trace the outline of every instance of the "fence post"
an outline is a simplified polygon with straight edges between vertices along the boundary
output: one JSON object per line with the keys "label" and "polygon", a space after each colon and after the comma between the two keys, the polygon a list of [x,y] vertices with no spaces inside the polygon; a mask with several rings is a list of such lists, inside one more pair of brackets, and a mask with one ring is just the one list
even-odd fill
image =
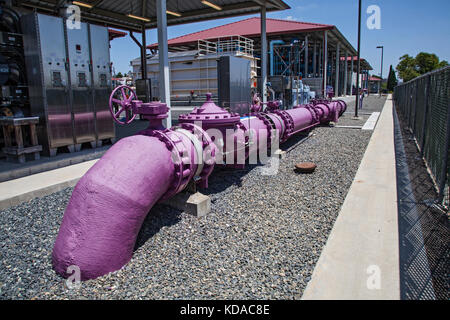
{"label": "fence post", "polygon": [[449,158],[449,150],[448,150],[450,143],[450,101],[449,104],[447,114],[446,141],[445,143],[447,150],[444,155],[442,170],[439,188],[439,193],[438,200],[439,198],[439,203],[442,203],[444,195],[444,191],[445,187],[449,162],[448,164]]}
{"label": "fence post", "polygon": [[410,132],[411,130],[411,125],[412,111],[412,107],[413,103],[412,94],[414,82],[412,82],[408,84],[408,102],[408,128]]}
{"label": "fence post", "polygon": [[419,88],[419,83],[420,79],[419,79],[415,81],[414,88],[415,92],[414,99],[414,117],[412,118],[411,127],[412,132],[416,135],[416,127],[415,125],[417,113],[417,99]]}
{"label": "fence post", "polygon": [[425,106],[423,122],[421,139],[420,148],[421,155],[423,158],[424,154],[425,142],[427,140],[425,139],[427,120],[426,122],[428,115],[429,103],[431,87],[431,75],[428,75],[427,80],[427,89],[425,101]]}

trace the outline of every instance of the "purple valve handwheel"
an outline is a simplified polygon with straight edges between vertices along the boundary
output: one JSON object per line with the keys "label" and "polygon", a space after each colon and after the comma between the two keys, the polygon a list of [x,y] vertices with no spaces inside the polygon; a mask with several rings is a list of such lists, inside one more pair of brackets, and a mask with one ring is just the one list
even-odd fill
{"label": "purple valve handwheel", "polygon": [[[109,102],[109,106],[110,112],[115,122],[116,122],[122,125],[131,123],[137,115],[133,114],[132,105],[132,100],[135,100],[137,96],[133,90],[128,86],[122,85],[115,88],[112,92],[110,96]],[[126,117],[126,121],[120,121],[119,118],[121,113],[125,112]],[[121,99],[114,98],[115,94],[119,91]],[[128,98],[125,92],[125,89],[128,89],[130,94]],[[118,106],[118,111],[115,110],[115,105]]]}

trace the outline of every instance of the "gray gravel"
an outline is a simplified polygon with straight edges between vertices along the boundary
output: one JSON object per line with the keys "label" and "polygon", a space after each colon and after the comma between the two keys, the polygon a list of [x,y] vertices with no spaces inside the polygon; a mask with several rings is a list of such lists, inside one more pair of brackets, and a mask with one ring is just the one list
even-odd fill
{"label": "gray gravel", "polygon": [[[317,127],[308,138],[301,136],[293,138],[281,147],[285,150],[290,150],[280,164],[279,174],[272,176],[263,176],[260,172],[261,166],[249,166],[244,170],[221,169],[214,172],[210,179],[210,188],[202,191],[212,197],[212,211],[207,217],[197,218],[162,205],[155,206],[150,212],[141,230],[133,258],[123,269],[100,278],[84,282],[79,290],[70,290],[64,287],[64,280],[55,274],[51,267],[51,251],[65,207],[71,194],[71,188],[0,212],[0,299],[211,299],[299,299],[307,284],[356,172],[372,132],[344,128]],[[301,175],[294,172],[294,164],[303,161],[314,161],[318,167],[314,173]],[[369,97],[365,100],[374,109],[381,109],[384,100]]]}

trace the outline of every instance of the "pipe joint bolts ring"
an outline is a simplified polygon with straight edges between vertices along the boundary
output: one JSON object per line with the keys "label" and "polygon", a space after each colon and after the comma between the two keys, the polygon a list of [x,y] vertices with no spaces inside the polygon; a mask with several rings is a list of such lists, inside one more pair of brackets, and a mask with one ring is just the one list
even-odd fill
{"label": "pipe joint bolts ring", "polygon": [[170,151],[172,155],[172,159],[174,167],[174,177],[170,187],[167,192],[159,201],[163,201],[171,197],[177,193],[181,190],[186,186],[190,179],[191,167],[188,157],[184,157],[186,151],[181,140],[177,137],[172,136],[173,132],[169,129],[165,129],[164,131],[156,130],[149,132],[148,136],[153,136],[157,138],[165,144],[166,148]]}
{"label": "pipe joint bolts ring", "polygon": [[294,122],[290,114],[286,112],[283,110],[275,110],[274,113],[278,115],[282,118],[285,123],[286,130],[282,138],[281,137],[281,142],[283,142],[287,140],[291,135],[294,131]]}

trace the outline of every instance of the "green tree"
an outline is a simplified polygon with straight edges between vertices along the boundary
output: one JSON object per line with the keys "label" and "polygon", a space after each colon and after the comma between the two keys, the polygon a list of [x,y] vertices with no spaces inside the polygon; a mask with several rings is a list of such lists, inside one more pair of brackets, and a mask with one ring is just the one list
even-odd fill
{"label": "green tree", "polygon": [[401,57],[399,63],[396,68],[399,73],[399,77],[405,82],[409,81],[416,77],[420,75],[418,71],[416,69],[416,63],[415,58],[412,57],[407,54]]}
{"label": "green tree", "polygon": [[425,52],[421,52],[414,58],[407,54],[402,56],[399,63],[396,68],[399,73],[399,77],[405,82],[409,81],[421,75],[426,73],[443,67],[448,65],[448,62],[444,60],[440,61],[438,57],[434,54],[427,53]]}
{"label": "green tree", "polygon": [[387,82],[387,90],[389,91],[393,91],[394,88],[398,83],[394,70],[391,64]]}
{"label": "green tree", "polygon": [[118,78],[122,78],[123,76],[121,72],[118,72],[115,77]]}

